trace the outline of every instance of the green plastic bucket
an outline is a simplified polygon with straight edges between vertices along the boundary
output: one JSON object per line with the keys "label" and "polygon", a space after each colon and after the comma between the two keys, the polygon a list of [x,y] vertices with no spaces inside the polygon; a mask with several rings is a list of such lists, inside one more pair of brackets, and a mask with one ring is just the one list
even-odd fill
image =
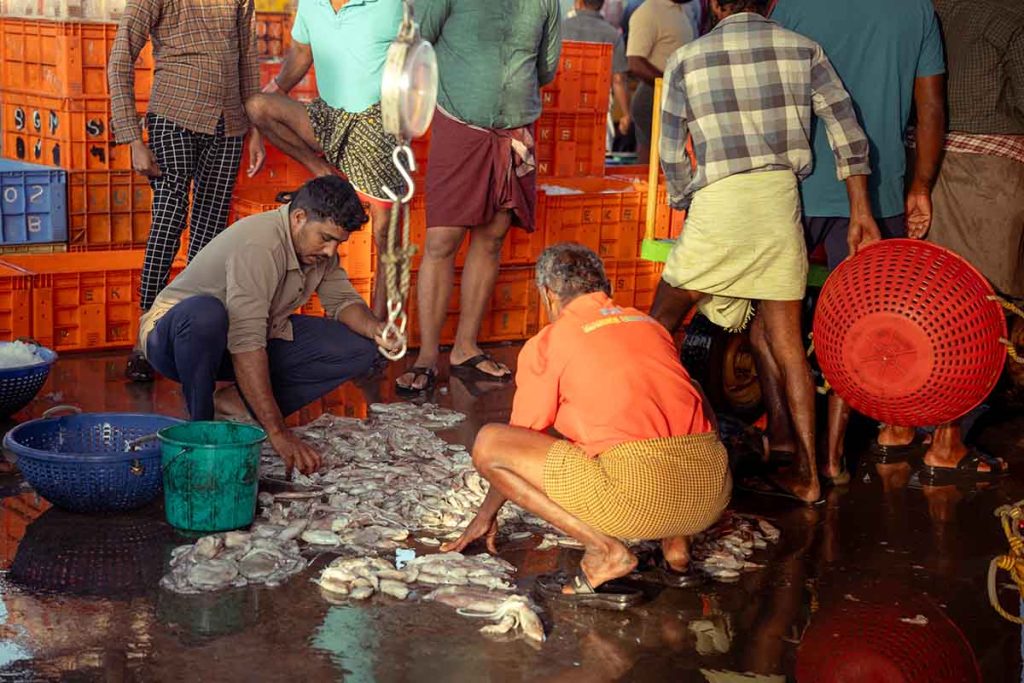
{"label": "green plastic bucket", "polygon": [[207,532],[225,531],[246,527],[253,522],[256,507],[261,444],[268,436],[258,427],[238,423],[209,421],[185,423],[160,430],[157,435],[161,443],[166,520],[177,529]]}

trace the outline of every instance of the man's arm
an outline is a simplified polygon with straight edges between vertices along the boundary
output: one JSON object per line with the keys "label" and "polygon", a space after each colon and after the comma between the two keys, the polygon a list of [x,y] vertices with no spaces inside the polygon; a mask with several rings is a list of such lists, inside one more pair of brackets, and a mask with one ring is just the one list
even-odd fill
{"label": "man's arm", "polygon": [[268,93],[281,92],[286,94],[299,83],[308,72],[313,63],[312,49],[310,45],[293,40],[277,75],[264,87],[263,92]]}
{"label": "man's arm", "polygon": [[612,90],[615,102],[622,113],[618,125],[620,133],[624,135],[628,133],[628,129],[631,121],[630,104],[630,93],[628,87],[629,62],[625,54],[624,40],[620,37],[614,47],[612,61],[613,70],[612,85]]}
{"label": "man's arm", "polygon": [[648,18],[649,13],[641,6],[630,18],[628,40],[626,51],[630,72],[637,78],[651,85],[658,78],[662,77],[662,72],[650,62],[648,58],[653,51],[657,36],[657,29]]}
{"label": "man's arm", "polygon": [[226,262],[226,306],[229,321],[228,350],[231,355],[238,388],[257,420],[267,433],[271,444],[284,461],[288,470],[295,466],[305,473],[315,471],[321,463],[319,454],[293,434],[287,427],[273,394],[266,345],[271,304],[282,267],[268,249],[248,248],[234,253]]}
{"label": "man's arm", "polygon": [[628,56],[630,73],[635,77],[652,86],[655,81],[663,76],[663,72],[657,69],[647,58],[638,56]]}
{"label": "man's arm", "polygon": [[667,64],[666,77],[663,81],[662,107],[661,134],[659,145],[659,154],[666,179],[666,184],[669,203],[673,208],[683,209],[687,207],[686,189],[692,180],[692,169],[690,159],[686,152],[688,129],[686,110],[687,97],[683,75],[683,70],[676,56],[672,56]]}
{"label": "man's arm", "polygon": [[916,143],[913,174],[906,202],[906,217],[909,236],[916,239],[924,237],[930,228],[932,217],[931,192],[938,174],[946,131],[945,102],[945,75],[915,78],[914,101],[917,115],[915,136]]}
{"label": "man's arm", "polygon": [[872,213],[866,177],[870,175],[869,142],[856,117],[851,98],[831,64],[819,46],[812,62],[811,84],[812,90],[812,105],[815,113],[824,125],[835,159],[838,179],[846,183],[850,206],[850,222],[848,232],[849,253],[852,257],[861,247],[882,238]]}
{"label": "man's arm", "polygon": [[151,33],[161,14],[162,0],[128,0],[114,40],[109,58],[108,71],[108,83],[111,95],[112,126],[117,144],[126,144],[142,140],[142,133],[135,101],[134,69],[137,58],[149,39]]}
{"label": "man's arm", "polygon": [[561,50],[560,5],[558,0],[549,0],[548,5],[549,6],[537,61],[539,86],[544,86],[554,81],[557,72]]}

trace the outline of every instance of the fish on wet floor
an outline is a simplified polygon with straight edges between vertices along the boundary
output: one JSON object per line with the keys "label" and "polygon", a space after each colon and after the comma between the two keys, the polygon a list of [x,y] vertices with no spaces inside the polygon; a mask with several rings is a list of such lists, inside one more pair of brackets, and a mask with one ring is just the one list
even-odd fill
{"label": "fish on wet floor", "polygon": [[439,602],[455,609],[458,614],[465,617],[486,619],[495,622],[479,630],[486,635],[500,635],[518,632],[530,640],[537,642],[545,642],[545,631],[535,606],[528,598],[522,595],[500,591],[486,590],[476,587],[454,586],[443,586],[424,596],[424,600]]}

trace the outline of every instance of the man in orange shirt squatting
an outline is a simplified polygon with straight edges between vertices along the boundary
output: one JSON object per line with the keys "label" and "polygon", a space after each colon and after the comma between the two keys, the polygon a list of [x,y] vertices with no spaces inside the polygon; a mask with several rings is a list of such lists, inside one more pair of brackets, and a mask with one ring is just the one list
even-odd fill
{"label": "man in orange shirt squatting", "polygon": [[[538,579],[538,588],[551,598],[582,603],[611,603],[622,608],[640,601],[640,591],[608,583],[631,573],[639,561],[619,539],[660,539],[664,558],[654,577],[666,585],[689,585],[689,537],[714,524],[730,500],[731,486],[727,454],[714,428],[713,415],[679,361],[672,338],[658,322],[636,309],[615,306],[601,259],[593,252],[578,244],[560,244],[547,248],[536,263],[537,283],[550,323],[523,347],[518,360],[517,385],[510,425],[487,424],[479,433],[473,449],[474,466],[492,485],[476,516],[459,539],[442,549],[459,551],[482,537],[494,553],[498,512],[508,499],[581,541],[586,551],[577,574],[570,579],[549,575]],[[550,436],[551,427],[562,436]]]}

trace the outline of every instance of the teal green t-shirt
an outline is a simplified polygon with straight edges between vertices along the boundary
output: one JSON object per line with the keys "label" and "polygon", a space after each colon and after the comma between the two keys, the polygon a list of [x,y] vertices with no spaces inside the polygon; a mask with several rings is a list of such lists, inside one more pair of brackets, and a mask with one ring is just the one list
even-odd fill
{"label": "teal green t-shirt", "polygon": [[[784,27],[805,35],[820,44],[852,96],[859,119],[870,141],[872,174],[868,179],[875,217],[889,217],[904,213],[906,158],[904,138],[912,107],[915,78],[942,74],[945,70],[942,41],[932,0],[779,0],[771,18]],[[835,165],[824,127],[814,126],[814,171],[800,184],[805,215],[815,217],[849,216],[849,207],[844,183],[837,180]]]}
{"label": "teal green t-shirt", "polygon": [[402,14],[402,0],[351,0],[335,13],[330,0],[299,0],[291,36],[297,42],[311,46],[319,95],[331,107],[357,113],[379,103],[381,95],[381,82],[388,49],[396,37]]}

